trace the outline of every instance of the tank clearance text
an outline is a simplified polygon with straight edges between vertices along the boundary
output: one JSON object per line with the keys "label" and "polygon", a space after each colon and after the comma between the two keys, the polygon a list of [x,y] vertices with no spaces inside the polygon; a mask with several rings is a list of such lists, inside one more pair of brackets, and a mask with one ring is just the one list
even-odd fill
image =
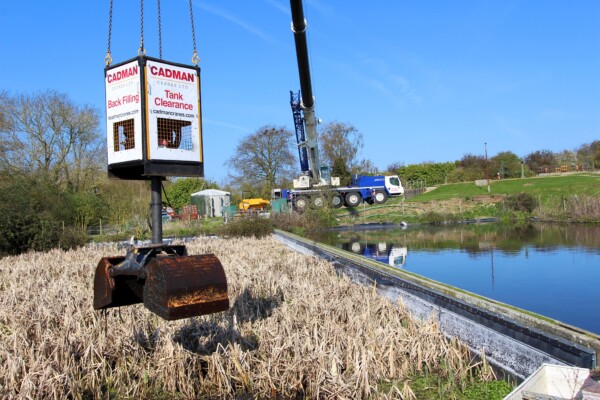
{"label": "tank clearance text", "polygon": [[128,68],[114,72],[111,72],[107,73],[107,79],[108,83],[111,83],[134,76],[138,74],[138,66],[133,66]]}
{"label": "tank clearance text", "polygon": [[[158,106],[173,108],[179,109],[192,110],[194,109],[193,104],[183,102],[184,98],[182,93],[174,92],[170,90],[164,90],[166,99],[158,97],[157,96],[154,100],[155,105]],[[180,101],[171,101],[173,100],[182,100]]]}
{"label": "tank clearance text", "polygon": [[151,74],[156,76],[184,81],[187,82],[195,82],[195,74],[190,72],[184,72],[177,70],[173,70],[166,68],[159,67],[152,65],[150,69]]}

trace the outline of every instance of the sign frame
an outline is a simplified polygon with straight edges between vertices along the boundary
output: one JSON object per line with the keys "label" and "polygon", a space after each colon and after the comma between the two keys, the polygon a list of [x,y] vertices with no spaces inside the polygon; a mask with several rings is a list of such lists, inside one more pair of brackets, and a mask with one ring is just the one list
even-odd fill
{"label": "sign frame", "polygon": [[[188,65],[171,62],[141,55],[135,58],[105,68],[107,163],[109,178],[133,180],[145,180],[155,176],[175,176],[204,177],[200,67],[193,65]],[[166,144],[164,137],[178,137]]]}

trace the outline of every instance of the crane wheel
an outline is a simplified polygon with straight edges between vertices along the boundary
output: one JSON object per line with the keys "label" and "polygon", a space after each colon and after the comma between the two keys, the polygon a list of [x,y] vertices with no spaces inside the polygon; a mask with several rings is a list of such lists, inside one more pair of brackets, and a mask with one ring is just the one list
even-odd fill
{"label": "crane wheel", "polygon": [[338,194],[334,194],[331,200],[332,207],[335,208],[341,208],[344,204],[344,199],[342,195]]}
{"label": "crane wheel", "polygon": [[296,209],[297,210],[302,212],[306,210],[308,207],[308,201],[306,197],[302,196],[295,198],[295,200],[294,205]]}
{"label": "crane wheel", "polygon": [[355,207],[359,205],[362,201],[362,195],[358,192],[350,192],[345,195],[345,202],[348,207]]}
{"label": "crane wheel", "polygon": [[323,208],[325,201],[322,195],[317,195],[313,197],[311,203],[314,208]]}
{"label": "crane wheel", "polygon": [[359,242],[352,242],[350,245],[350,250],[354,253],[362,255],[364,253],[365,247],[364,245]]}
{"label": "crane wheel", "polygon": [[388,198],[388,196],[386,192],[384,191],[376,191],[376,192],[373,198],[375,204],[383,204],[387,202]]}

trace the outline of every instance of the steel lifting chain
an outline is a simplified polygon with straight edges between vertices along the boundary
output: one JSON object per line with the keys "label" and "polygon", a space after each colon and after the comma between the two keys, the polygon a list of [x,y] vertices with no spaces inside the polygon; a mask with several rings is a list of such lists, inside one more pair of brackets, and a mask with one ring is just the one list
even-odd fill
{"label": "steel lifting chain", "polygon": [[191,26],[193,45],[193,53],[192,62],[196,65],[198,65],[199,59],[197,52],[196,41],[194,23],[193,11],[192,0],[189,0],[189,7],[191,22]]}
{"label": "steel lifting chain", "polygon": [[140,47],[138,51],[138,55],[145,55],[144,38],[144,0],[140,0]]}
{"label": "steel lifting chain", "polygon": [[108,35],[108,45],[107,52],[105,58],[105,64],[107,67],[111,65],[112,60],[111,51],[111,43],[112,27],[113,5],[113,0],[110,0],[109,18]]}
{"label": "steel lifting chain", "polygon": [[[112,63],[111,46],[112,29],[113,9],[113,0],[110,0],[108,36],[108,46],[105,58],[105,63],[107,67]],[[192,62],[196,65],[198,65],[199,59],[197,51],[195,31],[192,0],[189,0],[189,9],[190,13],[193,48],[193,53]],[[138,55],[145,55],[146,51],[144,45],[144,0],[140,0],[140,46],[138,50]],[[160,0],[157,0],[158,6],[158,25],[159,47],[159,58],[162,59],[162,32],[161,9],[161,4]]]}
{"label": "steel lifting chain", "polygon": [[161,12],[161,5],[160,0],[158,0],[158,29],[159,49],[159,57],[162,61],[162,41]]}

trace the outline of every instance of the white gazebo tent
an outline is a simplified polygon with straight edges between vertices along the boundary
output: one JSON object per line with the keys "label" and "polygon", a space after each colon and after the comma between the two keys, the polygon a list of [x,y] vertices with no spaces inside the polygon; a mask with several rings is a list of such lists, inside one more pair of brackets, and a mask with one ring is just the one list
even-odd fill
{"label": "white gazebo tent", "polygon": [[225,214],[227,207],[229,207],[231,200],[231,193],[215,189],[207,189],[191,194],[191,204],[197,206],[199,216],[217,217],[221,217]]}

